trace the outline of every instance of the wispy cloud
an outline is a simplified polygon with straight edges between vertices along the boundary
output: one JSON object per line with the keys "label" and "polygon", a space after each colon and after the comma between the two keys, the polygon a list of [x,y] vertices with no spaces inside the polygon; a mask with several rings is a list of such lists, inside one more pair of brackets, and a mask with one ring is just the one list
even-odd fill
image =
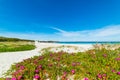
{"label": "wispy cloud", "polygon": [[58,31],[57,34],[62,34],[60,35],[65,36],[68,35],[66,36],[71,37],[71,35],[76,36],[85,36],[98,37],[103,37],[107,36],[105,37],[109,36],[116,35],[120,34],[120,25],[109,25],[111,26],[106,26],[102,28],[94,30],[90,30],[76,31],[68,31],[62,30],[58,28],[54,27],[51,29],[54,29]]}
{"label": "wispy cloud", "polygon": [[119,37],[120,33],[120,25],[108,25],[110,26],[106,26],[102,28],[93,30],[89,30],[77,31],[68,31],[62,30],[56,27],[52,28],[53,29],[57,30],[59,32],[55,33],[60,35],[60,36],[69,38],[74,39],[79,41],[80,40],[112,40],[110,41],[115,40],[119,40],[120,42],[120,35]]}
{"label": "wispy cloud", "polygon": [[40,40],[52,40],[67,41],[120,41],[120,25],[108,25],[110,26],[106,26],[102,28],[94,30],[90,30],[76,31],[68,31],[60,29],[56,27],[51,27],[52,30],[53,28],[56,32],[52,34],[40,33],[34,33],[36,32],[30,33],[18,33],[8,32],[4,32],[0,31],[0,35],[10,37],[15,37],[22,38]]}
{"label": "wispy cloud", "polygon": [[77,31],[73,32],[75,31],[69,31],[71,32],[63,30],[56,27],[52,27],[52,29],[59,31],[55,33],[61,36],[68,37],[75,36],[79,36],[78,32]]}
{"label": "wispy cloud", "polygon": [[101,29],[96,30],[93,32],[98,34],[94,35],[95,36],[99,36],[97,37],[101,36],[99,37],[107,36],[120,35],[120,25],[110,25],[112,26],[107,26]]}

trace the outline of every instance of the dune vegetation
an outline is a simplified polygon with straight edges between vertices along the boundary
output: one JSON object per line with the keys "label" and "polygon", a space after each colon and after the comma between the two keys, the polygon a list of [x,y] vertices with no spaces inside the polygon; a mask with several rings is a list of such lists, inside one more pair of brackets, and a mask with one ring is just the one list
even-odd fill
{"label": "dune vegetation", "polygon": [[112,50],[104,48],[94,48],[96,49],[92,49],[85,52],[71,53],[72,54],[65,52],[50,52],[46,50],[45,51],[42,55],[27,59],[21,62],[17,63],[13,65],[12,66],[10,70],[5,74],[8,75],[12,75],[12,77],[6,77],[6,80],[49,80],[47,79],[52,80],[119,80],[120,78],[120,48],[118,48],[114,50]]}
{"label": "dune vegetation", "polygon": [[34,42],[34,40],[30,40],[24,39],[14,38],[4,37],[0,36],[0,42],[8,42],[13,41],[11,42],[21,41],[25,41]]}
{"label": "dune vegetation", "polygon": [[34,41],[33,40],[29,40],[16,38],[10,38],[4,37],[0,37],[0,52],[7,52],[20,51],[30,50],[35,49]]}
{"label": "dune vegetation", "polygon": [[18,42],[0,42],[0,52],[7,52],[20,51],[30,50],[35,49],[35,47],[34,42],[20,41],[16,41]]}

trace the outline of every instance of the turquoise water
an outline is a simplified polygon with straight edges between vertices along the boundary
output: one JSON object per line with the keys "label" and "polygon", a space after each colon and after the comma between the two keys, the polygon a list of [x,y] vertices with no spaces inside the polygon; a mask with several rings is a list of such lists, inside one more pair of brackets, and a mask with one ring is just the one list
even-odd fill
{"label": "turquoise water", "polygon": [[65,44],[120,44],[120,42],[58,42],[56,43]]}

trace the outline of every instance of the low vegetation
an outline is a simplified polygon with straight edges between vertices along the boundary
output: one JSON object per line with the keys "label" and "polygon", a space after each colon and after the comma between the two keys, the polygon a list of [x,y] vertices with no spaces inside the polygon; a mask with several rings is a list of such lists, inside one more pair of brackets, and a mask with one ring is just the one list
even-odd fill
{"label": "low vegetation", "polygon": [[35,49],[35,47],[34,42],[31,42],[22,41],[18,42],[0,42],[0,52],[7,52],[20,51],[30,50]]}
{"label": "low vegetation", "polygon": [[32,58],[27,59],[21,62],[17,63],[14,65],[12,65],[11,69],[5,74],[8,75],[12,75],[12,78],[6,78],[6,80],[48,80],[46,79],[53,80],[119,80],[120,78],[120,48],[118,48],[114,50],[109,50],[105,48],[97,48],[95,49],[89,50],[85,52],[71,53],[72,54],[65,52],[60,52],[54,53],[56,52],[50,52],[46,50],[41,56],[36,56]]}
{"label": "low vegetation", "polygon": [[7,52],[20,51],[30,50],[35,49],[34,41],[32,40],[21,39],[15,38],[14,38],[0,37],[0,52]]}
{"label": "low vegetation", "polygon": [[13,41],[11,42],[21,41],[25,41],[34,42],[34,40],[21,39],[17,38],[12,38],[4,37],[0,37],[0,42],[9,42]]}

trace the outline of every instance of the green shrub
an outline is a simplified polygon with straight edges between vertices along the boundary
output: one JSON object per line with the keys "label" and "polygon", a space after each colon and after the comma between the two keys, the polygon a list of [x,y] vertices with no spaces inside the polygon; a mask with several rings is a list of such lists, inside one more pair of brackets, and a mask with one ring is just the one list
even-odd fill
{"label": "green shrub", "polygon": [[[120,49],[112,50],[100,49],[92,49],[94,50],[89,50],[85,52],[82,52],[70,54],[65,52],[60,52],[56,53],[48,52],[46,51],[43,55],[39,56],[36,56],[32,58],[27,59],[12,66],[12,67],[8,72],[7,74],[13,76],[13,78],[17,78],[20,76],[21,76],[21,80],[25,80],[30,79],[28,80],[33,80],[33,78],[37,78],[38,77],[42,80],[48,79],[49,78],[51,80],[57,80],[58,78],[58,76],[62,80],[70,79],[71,78],[75,80],[83,80],[87,79],[92,80],[119,80],[120,78]],[[38,78],[37,80],[39,80]]]}
{"label": "green shrub", "polygon": [[30,42],[1,42],[0,45],[0,52],[7,52],[20,51],[30,50],[35,49],[35,45],[33,43],[31,44],[27,44]]}

